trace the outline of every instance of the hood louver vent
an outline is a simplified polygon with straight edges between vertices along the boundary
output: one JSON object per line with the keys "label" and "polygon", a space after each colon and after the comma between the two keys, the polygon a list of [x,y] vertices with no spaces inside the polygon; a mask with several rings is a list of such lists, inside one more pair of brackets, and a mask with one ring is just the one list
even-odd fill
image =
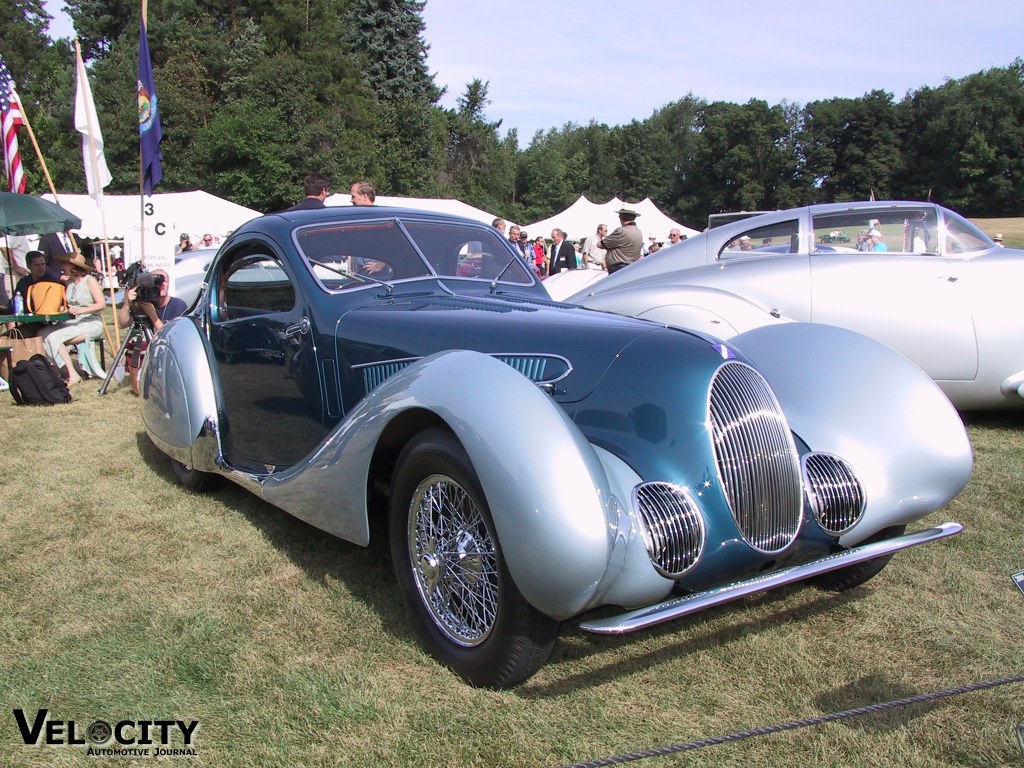
{"label": "hood louver vent", "polygon": [[[495,353],[491,356],[509,366],[538,385],[550,385],[566,377],[571,372],[572,367],[568,360],[560,356],[541,354]],[[362,371],[363,383],[367,394],[393,376],[420,358],[406,358],[378,363],[353,366]]]}

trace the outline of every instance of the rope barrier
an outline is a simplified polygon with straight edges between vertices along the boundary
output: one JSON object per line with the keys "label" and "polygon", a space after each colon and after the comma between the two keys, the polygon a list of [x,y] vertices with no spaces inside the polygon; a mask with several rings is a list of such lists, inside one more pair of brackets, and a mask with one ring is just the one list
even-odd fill
{"label": "rope barrier", "polygon": [[856,708],[806,719],[790,721],[685,743],[653,748],[646,750],[564,766],[564,768],[601,768],[653,757],[663,756],[745,739],[873,714],[910,705],[919,704],[948,697],[1011,684],[1024,682],[1024,673],[1012,676],[967,685]]}

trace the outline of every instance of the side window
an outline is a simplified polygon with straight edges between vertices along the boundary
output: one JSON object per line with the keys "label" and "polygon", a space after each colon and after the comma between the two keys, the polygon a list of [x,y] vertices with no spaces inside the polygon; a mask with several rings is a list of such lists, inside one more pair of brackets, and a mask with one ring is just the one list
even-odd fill
{"label": "side window", "polygon": [[218,309],[220,320],[233,320],[247,317],[292,311],[296,302],[296,293],[291,281],[276,257],[265,253],[256,253],[243,250],[223,262],[218,280],[219,294]]}
{"label": "side window", "polygon": [[841,252],[887,252],[929,254],[938,254],[937,219],[934,207],[924,207],[920,209],[861,209],[816,216],[813,221],[814,249],[816,253]]}
{"label": "side window", "polygon": [[796,220],[786,221],[750,229],[726,243],[717,256],[719,260],[797,253],[799,252],[799,226]]}

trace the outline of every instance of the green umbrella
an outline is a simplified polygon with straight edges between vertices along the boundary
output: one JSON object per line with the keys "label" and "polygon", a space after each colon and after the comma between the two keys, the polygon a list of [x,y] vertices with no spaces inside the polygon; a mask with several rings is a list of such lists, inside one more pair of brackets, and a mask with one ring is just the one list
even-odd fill
{"label": "green umbrella", "polygon": [[[6,192],[0,192],[0,236],[53,233],[81,227],[81,219],[57,205],[43,198],[30,195]],[[11,283],[11,290],[14,291],[14,281],[13,266],[8,258],[8,273]],[[6,239],[2,239],[0,244],[6,245]],[[0,272],[0,281],[5,279]]]}
{"label": "green umbrella", "polygon": [[40,234],[64,231],[81,227],[81,219],[63,208],[43,198],[30,195],[5,192],[0,192],[0,234],[22,235],[27,234]]}

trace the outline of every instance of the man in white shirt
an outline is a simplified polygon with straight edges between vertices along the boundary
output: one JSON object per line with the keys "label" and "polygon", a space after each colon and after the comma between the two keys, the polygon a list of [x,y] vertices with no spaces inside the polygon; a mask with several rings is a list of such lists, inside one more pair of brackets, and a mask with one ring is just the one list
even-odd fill
{"label": "man in white shirt", "polygon": [[598,224],[596,231],[596,235],[591,235],[586,238],[582,250],[582,254],[583,268],[605,269],[605,249],[598,247],[597,242],[606,235],[608,230],[606,224]]}

